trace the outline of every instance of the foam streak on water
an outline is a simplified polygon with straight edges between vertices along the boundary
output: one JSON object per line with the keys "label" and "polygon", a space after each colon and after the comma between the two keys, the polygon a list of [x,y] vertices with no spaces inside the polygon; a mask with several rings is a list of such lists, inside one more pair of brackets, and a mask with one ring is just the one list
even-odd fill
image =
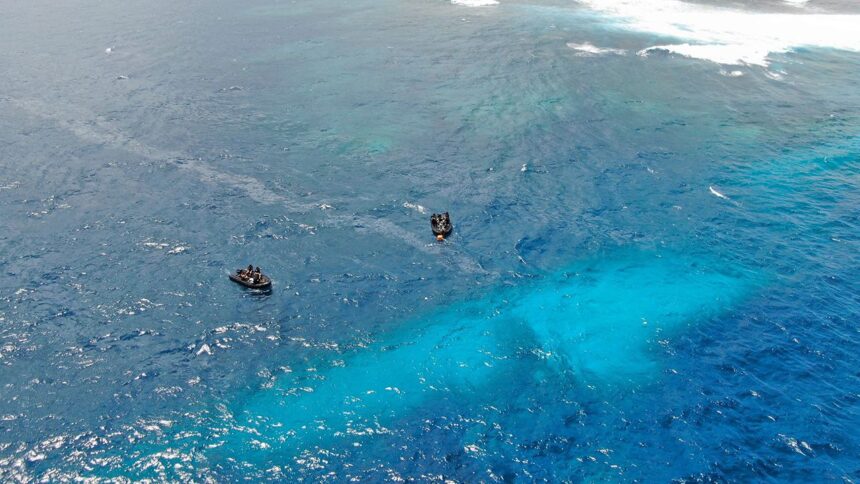
{"label": "foam streak on water", "polygon": [[625,55],[627,50],[621,49],[598,47],[589,43],[575,43],[571,42],[566,44],[570,48],[583,54],[598,55],[606,54]]}
{"label": "foam streak on water", "polygon": [[[130,136],[95,114],[79,107],[68,105],[62,106],[55,104],[50,106],[39,100],[6,99],[8,103],[31,114],[55,123],[89,143],[107,145],[124,150],[156,162],[173,164],[182,170],[192,173],[205,183],[225,185],[243,192],[254,201],[264,204],[277,204],[292,212],[308,213],[328,206],[315,202],[301,202],[292,197],[268,189],[260,179],[219,170],[202,160],[181,152],[162,149],[145,144]],[[362,231],[369,230],[381,236],[392,238],[421,251],[431,251],[425,242],[390,221],[365,216],[323,213],[323,218],[331,225],[343,225]],[[469,272],[483,272],[480,264],[467,255],[453,250],[455,262],[462,270]],[[424,208],[419,205],[418,210],[421,214]]]}

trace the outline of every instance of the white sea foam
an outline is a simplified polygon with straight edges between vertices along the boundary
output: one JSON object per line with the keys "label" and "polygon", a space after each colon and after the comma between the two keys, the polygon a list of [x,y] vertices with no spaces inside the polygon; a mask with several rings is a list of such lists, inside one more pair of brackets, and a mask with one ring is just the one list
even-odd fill
{"label": "white sea foam", "polygon": [[766,76],[774,80],[782,80],[785,73],[784,71],[775,72],[767,70],[764,71],[764,72]]}
{"label": "white sea foam", "polygon": [[626,50],[613,48],[599,47],[587,42],[579,44],[577,43],[570,42],[565,45],[570,48],[575,50],[584,55],[602,55],[607,54],[622,55],[626,55]]}
{"label": "white sea foam", "polygon": [[[769,64],[768,55],[786,52],[799,47],[833,48],[860,52],[860,14],[799,14],[755,12],[687,3],[677,0],[653,0],[646,2],[635,0],[579,0],[587,7],[606,16],[616,26],[632,31],[653,33],[682,40],[683,42],[652,46],[639,52],[643,55],[659,50],[694,58],[704,59],[723,64],[747,64],[765,66]],[[802,2],[790,2],[798,6]]]}
{"label": "white sea foam", "polygon": [[403,203],[403,207],[405,208],[412,209],[422,214],[426,214],[426,208],[423,206],[419,204],[413,203],[407,201]]}
{"label": "white sea foam", "polygon": [[709,189],[710,193],[722,199],[729,200],[729,197],[728,197],[714,188],[713,186],[709,186]]}
{"label": "white sea foam", "polygon": [[184,246],[177,246],[167,252],[169,253],[167,254],[180,254],[188,250],[188,247]]}
{"label": "white sea foam", "polygon": [[497,5],[499,2],[496,0],[451,0],[452,4],[470,7],[477,7]]}
{"label": "white sea foam", "polygon": [[770,54],[771,50],[764,48],[754,48],[749,46],[739,45],[695,44],[683,43],[685,44],[672,44],[652,46],[638,52],[638,55],[646,56],[653,52],[667,52],[693,58],[704,59],[723,64],[740,64],[767,65],[766,57]]}
{"label": "white sea foam", "polygon": [[169,246],[170,245],[166,243],[150,242],[146,242],[142,243],[143,246],[148,248],[161,249],[165,248]]}

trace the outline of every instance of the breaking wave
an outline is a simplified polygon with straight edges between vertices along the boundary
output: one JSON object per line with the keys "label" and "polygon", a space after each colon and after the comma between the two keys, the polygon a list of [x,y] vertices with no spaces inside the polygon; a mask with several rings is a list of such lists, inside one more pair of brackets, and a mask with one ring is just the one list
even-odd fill
{"label": "breaking wave", "polygon": [[[763,13],[687,3],[677,0],[657,0],[646,2],[631,0],[580,0],[583,5],[606,16],[617,27],[633,31],[653,33],[684,41],[651,46],[640,51],[641,56],[656,51],[664,51],[692,58],[702,59],[729,65],[746,64],[767,67],[773,54],[784,53],[800,47],[829,48],[860,52],[860,15],[846,14],[827,14]],[[797,6],[801,6],[801,2],[792,2]]]}
{"label": "breaking wave", "polygon": [[476,7],[497,5],[499,2],[496,0],[451,0],[451,3],[462,6],[472,7]]}
{"label": "breaking wave", "polygon": [[576,51],[582,55],[602,55],[606,54],[623,55],[627,54],[626,50],[613,48],[598,47],[590,43],[576,43],[570,42],[565,45],[570,48]]}

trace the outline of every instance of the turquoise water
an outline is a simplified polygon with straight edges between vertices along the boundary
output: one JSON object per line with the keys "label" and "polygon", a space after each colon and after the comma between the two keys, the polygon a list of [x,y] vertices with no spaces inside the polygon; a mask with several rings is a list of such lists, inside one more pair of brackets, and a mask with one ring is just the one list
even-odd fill
{"label": "turquoise water", "polygon": [[[411,441],[391,424],[415,415],[428,405],[485,406],[500,405],[517,397],[511,381],[528,388],[561,379],[596,398],[632,392],[655,383],[662,374],[677,372],[661,362],[670,338],[676,337],[695,321],[720,316],[754,292],[761,282],[755,274],[704,258],[691,259],[681,254],[619,250],[594,261],[585,261],[556,274],[544,274],[540,281],[504,288],[491,288],[483,299],[456,303],[454,307],[406,322],[391,334],[383,334],[379,340],[339,354],[335,359],[310,360],[303,368],[287,368],[267,386],[189,428],[183,426],[177,435],[170,426],[155,447],[150,442],[129,452],[162,455],[163,448],[172,448],[175,456],[196,454],[210,466],[230,466],[239,456],[244,464],[296,463],[275,472],[280,477],[318,466],[319,457],[341,452],[348,454],[375,439]],[[469,455],[484,456],[483,440],[475,436],[463,446]],[[482,418],[469,423],[469,433],[481,433],[490,425]],[[157,478],[160,474],[145,464],[138,466],[143,476]],[[409,455],[408,445],[396,451],[396,455]],[[563,399],[563,407],[569,409],[576,401]],[[175,478],[183,473],[166,473]]]}
{"label": "turquoise water", "polygon": [[[743,296],[751,283],[740,276],[715,272],[674,254],[618,254],[609,262],[601,261],[572,268],[541,283],[515,289],[490,291],[489,297],[460,304],[450,310],[407,323],[400,331],[338,360],[323,362],[308,373],[280,378],[273,389],[259,393],[240,406],[242,414],[254,422],[263,422],[264,431],[251,424],[249,438],[265,449],[291,448],[300,450],[330,435],[374,433],[387,419],[420,407],[425,400],[466,398],[493,392],[514,378],[541,380],[546,372],[563,373],[579,385],[598,388],[644,384],[661,373],[658,356],[659,340],[677,333],[685,323],[720,313]],[[232,456],[251,445],[241,446],[225,450]]]}
{"label": "turquoise water", "polygon": [[[853,34],[839,30],[857,8],[833,2],[733,4],[727,14],[705,5],[659,0],[644,12],[628,1],[509,1],[481,8],[441,1],[193,2],[123,5],[77,0],[62,5],[8,4],[0,28],[0,270],[0,476],[5,480],[57,480],[89,477],[169,480],[670,481],[855,481],[860,479],[857,353],[860,100],[856,87],[860,63]],[[272,293],[249,293],[226,280],[227,273],[250,262],[261,266],[275,280]],[[427,222],[432,211],[451,213],[456,231],[443,245],[433,241]]]}

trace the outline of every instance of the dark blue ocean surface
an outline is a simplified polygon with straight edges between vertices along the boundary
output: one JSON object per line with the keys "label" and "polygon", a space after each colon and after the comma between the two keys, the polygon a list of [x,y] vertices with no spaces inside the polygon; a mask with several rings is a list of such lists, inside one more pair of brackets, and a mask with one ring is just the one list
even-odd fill
{"label": "dark blue ocean surface", "polygon": [[[832,1],[736,2],[725,10],[711,3],[656,0],[645,9],[632,0],[456,2],[437,0],[105,2],[0,2],[0,481],[56,481],[80,479],[230,480],[607,481],[860,481],[860,77],[860,17],[855,6]],[[263,268],[275,282],[269,293],[247,291],[226,279],[229,272],[250,262]],[[432,211],[451,211],[456,231],[443,243],[434,242],[428,223]]]}

